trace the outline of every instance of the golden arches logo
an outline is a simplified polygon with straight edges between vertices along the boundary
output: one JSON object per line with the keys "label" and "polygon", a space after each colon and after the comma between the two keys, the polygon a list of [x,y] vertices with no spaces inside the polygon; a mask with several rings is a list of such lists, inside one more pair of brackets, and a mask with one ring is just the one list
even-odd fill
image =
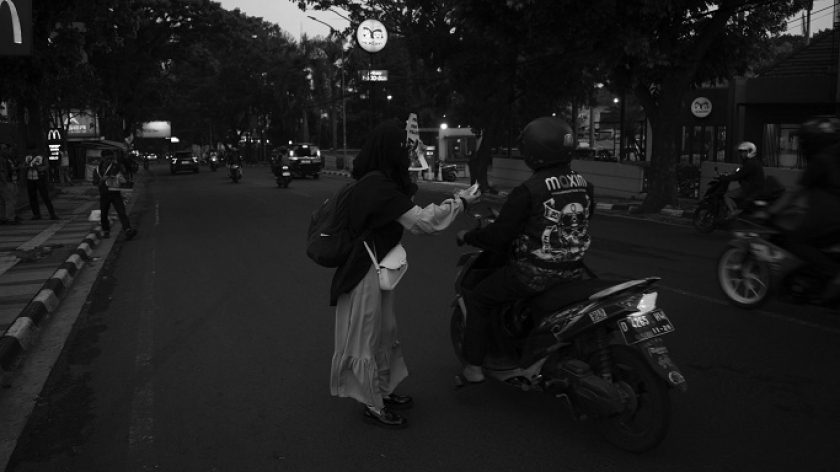
{"label": "golden arches logo", "polygon": [[60,130],[56,129],[50,129],[47,136],[47,140],[50,141],[60,141],[61,139],[61,134]]}
{"label": "golden arches logo", "polygon": [[0,9],[3,4],[7,4],[10,10],[12,26],[13,40],[15,43],[20,44],[23,42],[21,29],[20,20],[15,4],[13,0],[0,0]]}

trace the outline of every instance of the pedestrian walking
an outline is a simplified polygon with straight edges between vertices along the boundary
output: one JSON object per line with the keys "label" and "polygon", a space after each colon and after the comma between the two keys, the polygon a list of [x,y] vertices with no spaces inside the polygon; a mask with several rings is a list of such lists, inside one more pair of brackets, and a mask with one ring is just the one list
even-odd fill
{"label": "pedestrian walking", "polygon": [[470,202],[478,201],[478,194],[458,194],[453,198],[422,208],[414,204],[412,198],[417,189],[409,174],[410,160],[406,131],[392,122],[386,122],[373,130],[353,163],[352,177],[358,181],[348,199],[350,232],[358,238],[348,260],[337,269],[332,280],[330,306],[336,306],[335,347],[332,361],[330,387],[332,396],[353,398],[364,405],[363,420],[388,428],[401,428],[407,426],[407,420],[389,409],[410,407],[413,403],[412,396],[395,394],[395,389],[408,374],[397,332],[395,313],[395,292],[382,287],[374,259],[380,263],[391,250],[398,247],[404,230],[419,235],[434,235],[447,228]]}
{"label": "pedestrian walking", "polygon": [[115,158],[113,151],[107,149],[100,152],[103,159],[94,171],[93,180],[94,185],[98,188],[100,196],[100,222],[104,238],[110,238],[110,222],[108,215],[112,206],[115,210],[121,223],[126,239],[132,239],[138,232],[131,227],[123,199],[123,194],[118,190],[111,190],[119,188],[120,179],[124,179],[124,168]]}
{"label": "pedestrian walking", "polygon": [[59,172],[60,181],[63,188],[66,185],[70,186],[74,186],[70,173],[70,164],[69,155],[64,145],[60,145],[59,147],[60,167]]}
{"label": "pedestrian walking", "polygon": [[35,147],[31,146],[24,161],[24,167],[27,183],[27,189],[30,206],[33,214],[32,220],[42,220],[39,204],[38,195],[43,200],[52,220],[58,220],[60,219],[56,214],[49,195],[48,180],[48,165],[43,155],[44,153],[37,151]]}
{"label": "pedestrian walking", "polygon": [[5,224],[16,225],[20,224],[20,218],[15,214],[18,189],[17,184],[19,167],[16,165],[13,152],[7,144],[3,143],[0,146],[0,224]]}

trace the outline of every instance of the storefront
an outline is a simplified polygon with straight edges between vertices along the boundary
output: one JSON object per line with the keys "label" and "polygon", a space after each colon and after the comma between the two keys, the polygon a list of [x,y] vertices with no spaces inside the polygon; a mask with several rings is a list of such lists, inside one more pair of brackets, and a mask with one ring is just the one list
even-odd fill
{"label": "storefront", "polygon": [[810,45],[779,61],[756,77],[736,80],[724,87],[699,89],[688,98],[680,119],[684,125],[681,143],[680,163],[697,165],[709,161],[738,163],[735,150],[741,141],[753,141],[766,167],[801,169],[803,165],[799,144],[799,126],[809,118],[816,115],[836,115],[838,110],[838,59],[840,55],[840,34],[829,30],[813,40]]}

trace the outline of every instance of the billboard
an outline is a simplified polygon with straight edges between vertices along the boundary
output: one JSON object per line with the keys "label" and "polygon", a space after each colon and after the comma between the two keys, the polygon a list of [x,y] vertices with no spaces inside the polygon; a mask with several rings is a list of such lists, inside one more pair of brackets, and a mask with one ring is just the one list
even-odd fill
{"label": "billboard", "polygon": [[138,138],[171,138],[171,122],[167,121],[153,121],[143,123],[142,128],[137,134]]}
{"label": "billboard", "polygon": [[97,116],[91,111],[75,110],[71,110],[68,116],[64,118],[64,126],[67,131],[67,138],[72,140],[79,139],[99,139],[100,136]]}
{"label": "billboard", "polygon": [[28,56],[32,55],[32,0],[0,0],[0,56]]}

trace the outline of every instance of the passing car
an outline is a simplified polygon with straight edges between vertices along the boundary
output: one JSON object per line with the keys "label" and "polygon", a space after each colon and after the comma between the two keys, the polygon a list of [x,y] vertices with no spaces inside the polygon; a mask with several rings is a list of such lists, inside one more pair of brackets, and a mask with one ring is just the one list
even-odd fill
{"label": "passing car", "polygon": [[198,159],[192,151],[176,151],[170,159],[170,170],[171,174],[181,171],[191,171],[195,173],[199,173],[199,164]]}
{"label": "passing car", "polygon": [[323,167],[323,159],[317,146],[310,143],[296,143],[290,145],[288,153],[290,171],[294,177],[302,177],[311,176],[317,179]]}

